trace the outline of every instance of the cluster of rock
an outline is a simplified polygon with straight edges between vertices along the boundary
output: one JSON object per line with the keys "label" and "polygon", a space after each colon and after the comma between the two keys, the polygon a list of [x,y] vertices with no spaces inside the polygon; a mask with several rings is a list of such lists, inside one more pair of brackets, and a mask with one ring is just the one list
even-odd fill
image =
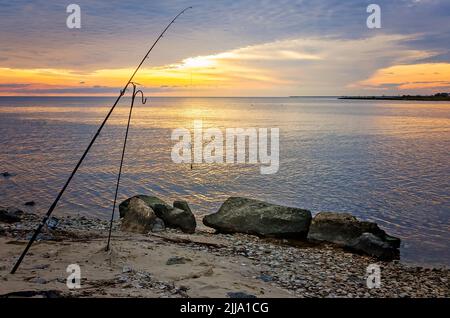
{"label": "cluster of rock", "polygon": [[154,196],[141,195],[137,195],[122,202],[119,206],[120,217],[122,218],[121,230],[126,231],[140,233],[156,232],[163,231],[166,227],[179,229],[186,233],[195,233],[196,220],[186,201],[175,201],[172,207],[160,199]]}
{"label": "cluster of rock", "polygon": [[316,242],[329,242],[356,252],[362,253],[385,260],[391,260],[399,257],[400,239],[387,234],[373,222],[360,221],[349,213],[320,212],[313,219],[310,211],[302,209],[282,206],[251,199],[236,197],[231,197],[225,201],[218,212],[204,217],[203,222],[206,226],[212,227],[221,233],[242,233],[251,234],[263,237],[271,237],[306,240]]}
{"label": "cluster of rock", "polygon": [[[241,233],[267,237],[302,240],[313,242],[328,242],[356,252],[366,254],[384,260],[396,259],[399,255],[400,239],[386,234],[376,223],[359,220],[355,217],[347,213],[323,212],[316,214],[314,218],[309,210],[278,205],[257,200],[239,197],[230,197],[223,203],[218,212],[204,217],[202,222],[207,226],[213,228],[219,233]],[[163,231],[166,227],[179,229],[186,233],[195,233],[196,220],[186,201],[175,201],[172,207],[155,196],[138,195],[122,202],[119,207],[122,220],[121,230],[142,233]]]}
{"label": "cluster of rock", "polygon": [[[283,206],[252,199],[237,197],[230,197],[223,203],[218,212],[204,217],[202,222],[207,226],[213,228],[219,233],[241,233],[265,237],[302,240],[331,243],[352,251],[369,255],[382,260],[390,260],[399,258],[400,239],[389,235],[372,222],[362,221],[347,213],[325,212],[320,212],[313,217],[310,211],[303,209]],[[143,233],[164,231],[166,227],[178,229],[186,233],[194,233],[196,228],[196,221],[195,217],[186,201],[174,201],[172,206],[155,196],[137,195],[122,202],[119,206],[120,217],[122,218],[121,230],[130,232]],[[23,213],[20,209],[0,207],[0,222],[9,223],[19,222]]]}

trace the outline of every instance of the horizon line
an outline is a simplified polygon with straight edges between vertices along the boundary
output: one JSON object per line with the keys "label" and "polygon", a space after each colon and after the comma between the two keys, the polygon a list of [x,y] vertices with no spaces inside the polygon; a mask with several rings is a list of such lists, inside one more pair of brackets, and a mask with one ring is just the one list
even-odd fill
{"label": "horizon line", "polygon": [[[320,98],[328,98],[341,97],[346,95],[300,95],[278,96],[182,96],[184,95],[176,96],[170,96],[157,95],[153,96],[146,96],[149,98],[210,98]],[[117,95],[0,95],[0,98],[11,97],[18,98],[16,97],[41,98],[45,98],[49,97],[56,98],[113,98]],[[122,96],[125,97],[132,97],[130,96]]]}

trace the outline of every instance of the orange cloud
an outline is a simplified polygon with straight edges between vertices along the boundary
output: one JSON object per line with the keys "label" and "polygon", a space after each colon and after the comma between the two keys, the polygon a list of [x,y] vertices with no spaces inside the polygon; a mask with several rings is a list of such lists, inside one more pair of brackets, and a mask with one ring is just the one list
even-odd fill
{"label": "orange cloud", "polygon": [[393,86],[399,89],[428,89],[450,87],[450,63],[426,63],[422,64],[402,65],[393,66],[379,70],[368,79],[360,82],[357,84],[358,86],[378,88],[387,87],[393,88]]}
{"label": "orange cloud", "polygon": [[[343,40],[336,38],[311,38],[289,39],[254,45],[209,55],[189,57],[172,64],[151,67],[147,66],[141,69],[134,80],[156,95],[201,96],[269,96],[341,94],[361,93],[366,90],[409,89],[431,89],[449,86],[450,72],[450,63],[413,64],[417,61],[437,55],[437,52],[410,49],[403,43],[415,38],[414,36],[394,35],[380,35],[372,37],[359,39]],[[13,69],[0,67],[0,95],[116,95],[134,70],[133,68],[99,69],[92,71],[87,71],[64,69]],[[369,79],[363,80],[369,74],[373,74]]]}
{"label": "orange cloud", "polygon": [[[231,53],[221,53],[216,55],[202,56],[186,58],[179,63],[157,67],[141,69],[134,80],[143,86],[155,88],[177,88],[178,94],[183,91],[205,94],[219,86],[223,89],[238,87],[261,89],[286,82],[275,77],[270,70],[256,68],[244,63]],[[40,89],[46,92],[51,89],[76,89],[101,86],[120,89],[124,83],[135,70],[131,68],[115,69],[102,69],[89,72],[78,72],[74,70],[54,69],[22,69],[0,68],[0,86],[17,88],[10,92],[0,90],[0,95],[15,95],[28,94],[27,90],[33,89],[33,94]],[[172,92],[160,92],[164,95]],[[84,95],[82,93],[73,95]],[[66,93],[69,95],[74,93]]]}

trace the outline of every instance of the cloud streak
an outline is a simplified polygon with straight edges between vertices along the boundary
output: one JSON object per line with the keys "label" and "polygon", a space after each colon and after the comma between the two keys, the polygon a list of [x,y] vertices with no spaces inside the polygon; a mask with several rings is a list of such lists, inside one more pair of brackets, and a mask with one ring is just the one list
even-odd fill
{"label": "cloud streak", "polygon": [[[415,50],[408,47],[407,43],[416,37],[409,35],[390,35],[384,34],[363,39],[315,38],[296,38],[255,45],[213,54],[187,58],[177,63],[152,67],[145,67],[137,74],[136,81],[160,95],[239,96],[275,96],[298,95],[336,95],[355,94],[363,90],[383,89],[389,92],[405,89],[429,90],[433,83],[435,88],[445,87],[444,83],[449,74],[446,63],[414,65],[415,62],[436,56],[440,52]],[[103,69],[87,72],[78,72],[74,70],[46,69],[0,69],[0,83],[31,83],[32,87],[20,87],[13,92],[23,91],[27,94],[97,94],[114,95],[132,72],[132,67],[122,69]],[[413,83],[406,84],[405,78],[415,79]],[[428,75],[424,77],[419,74],[426,71]]]}
{"label": "cloud streak", "polygon": [[[231,95],[321,95],[358,94],[377,89],[395,92],[402,89],[412,89],[412,85],[387,85],[393,82],[374,85],[374,78],[380,78],[378,71],[401,65],[450,63],[450,23],[450,3],[444,0],[400,1],[381,0],[377,2],[382,8],[382,30],[369,30],[366,26],[366,2],[358,0],[319,0],[315,1],[291,0],[271,1],[267,0],[223,1],[178,0],[166,1],[122,1],[78,0],[82,10],[82,29],[70,30],[65,27],[65,4],[58,1],[36,0],[0,1],[0,83],[28,83],[35,86],[22,88],[36,94],[53,91],[59,93],[114,94],[104,87],[103,91],[95,86],[115,88],[119,87],[153,40],[173,15],[186,6],[193,5],[194,9],[181,17],[152,54],[140,77],[146,86],[162,94],[184,94],[188,91],[195,94],[212,96]],[[422,80],[417,80],[414,88],[420,91]],[[430,80],[439,88],[440,80]],[[171,90],[160,90],[163,85]],[[6,87],[0,93],[5,94]]]}

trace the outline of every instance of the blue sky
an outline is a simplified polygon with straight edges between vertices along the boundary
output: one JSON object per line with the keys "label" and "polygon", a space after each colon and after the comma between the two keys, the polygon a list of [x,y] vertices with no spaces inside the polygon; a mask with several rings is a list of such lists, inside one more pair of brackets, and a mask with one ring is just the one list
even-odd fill
{"label": "blue sky", "polygon": [[[381,93],[428,92],[431,87],[401,89],[399,83],[385,83],[379,78],[384,70],[406,72],[394,67],[403,65],[434,64],[440,69],[450,62],[450,0],[339,1],[335,0],[223,1],[174,0],[158,1],[29,1],[0,1],[0,69],[23,70],[64,70],[79,74],[79,88],[68,82],[67,87],[60,87],[50,80],[39,85],[23,76],[0,75],[0,94],[15,85],[30,87],[30,92],[61,90],[68,93],[72,88],[76,93],[105,92],[114,91],[117,87],[112,83],[90,85],[90,76],[82,76],[99,70],[125,69],[134,67],[154,39],[175,14],[188,5],[195,7],[179,19],[155,50],[146,66],[149,73],[154,68],[163,68],[172,65],[182,65],[184,60],[191,57],[208,56],[220,67],[232,69],[235,75],[226,74],[226,70],[219,72],[224,79],[196,85],[199,95],[218,95],[222,88],[225,95],[267,95],[328,95],[371,92],[385,90]],[[382,29],[368,29],[366,8],[369,3],[376,3],[382,7]],[[75,3],[81,6],[81,29],[67,29],[66,24],[66,5]],[[321,58],[258,58],[266,48],[276,56],[281,50],[277,45],[283,50]],[[172,87],[169,93],[183,95],[182,85],[162,85],[159,80],[152,89],[165,93]],[[252,59],[224,59],[214,57],[230,51],[235,55],[252,53]],[[250,78],[239,78],[240,74],[245,74],[244,68],[259,75],[252,77],[262,85],[253,85]],[[236,82],[243,82],[238,93],[230,83],[232,76]],[[439,90],[450,90],[442,80],[442,76],[435,82],[440,82]],[[201,69],[189,69],[190,73],[206,75]],[[272,75],[274,79],[271,86],[269,82]]]}

